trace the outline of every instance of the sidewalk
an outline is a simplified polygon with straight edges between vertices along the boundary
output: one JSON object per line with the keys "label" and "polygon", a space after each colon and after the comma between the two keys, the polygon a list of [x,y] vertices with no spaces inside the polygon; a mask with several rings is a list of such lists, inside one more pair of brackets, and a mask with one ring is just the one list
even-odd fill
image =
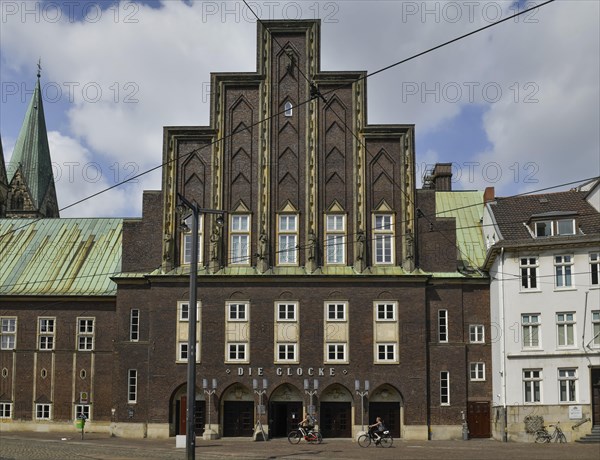
{"label": "sidewalk", "polygon": [[[419,460],[488,460],[525,459],[529,460],[566,459],[597,460],[600,456],[600,445],[594,445],[573,443],[565,444],[504,443],[491,440],[448,441],[412,441],[396,440],[391,448],[387,449],[372,446],[365,449],[349,439],[325,439],[321,445],[310,445],[303,441],[297,445],[290,445],[286,439],[276,439],[265,442],[256,442],[243,438],[227,438],[211,441],[197,440],[196,459],[249,459],[294,459],[363,460],[368,457],[383,460],[414,459]],[[136,459],[159,460],[181,460],[186,458],[186,450],[175,448],[175,440],[132,439],[109,437],[104,434],[86,433],[82,441],[80,433],[0,433],[0,460],[61,460],[80,459],[115,460]]]}

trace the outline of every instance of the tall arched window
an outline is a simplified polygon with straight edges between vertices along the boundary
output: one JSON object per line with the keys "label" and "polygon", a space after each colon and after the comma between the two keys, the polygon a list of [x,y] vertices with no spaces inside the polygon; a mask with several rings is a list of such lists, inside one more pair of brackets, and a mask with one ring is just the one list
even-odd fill
{"label": "tall arched window", "polygon": [[291,117],[293,114],[293,107],[291,102],[289,101],[287,101],[284,106],[284,115],[287,117]]}

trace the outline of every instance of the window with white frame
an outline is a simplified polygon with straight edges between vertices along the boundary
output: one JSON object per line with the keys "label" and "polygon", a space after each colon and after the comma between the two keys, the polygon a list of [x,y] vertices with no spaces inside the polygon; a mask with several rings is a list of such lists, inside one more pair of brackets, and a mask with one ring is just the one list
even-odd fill
{"label": "window with white frame", "polygon": [[0,402],[0,419],[8,419],[12,418],[12,402]]}
{"label": "window with white frame", "polygon": [[38,350],[53,350],[55,341],[55,318],[38,318]]}
{"label": "window with white frame", "polygon": [[590,282],[592,286],[599,286],[599,279],[600,257],[600,253],[589,253],[590,275]]}
{"label": "window with white frame", "polygon": [[448,371],[441,371],[440,374],[440,405],[450,405],[450,380]]}
{"label": "window with white frame", "polygon": [[128,403],[137,403],[138,378],[138,374],[136,369],[128,369]]}
{"label": "window with white frame", "polygon": [[78,351],[92,351],[94,348],[94,318],[78,318],[77,347]]}
{"label": "window with white frame", "polygon": [[[189,216],[185,221],[187,229],[186,231],[182,232],[181,236],[182,240],[182,264],[191,264],[192,246],[192,232],[191,232],[193,216]],[[203,257],[203,248],[204,244],[203,237],[203,225],[204,219],[202,213],[198,217],[198,263],[202,265]]]}
{"label": "window with white frame", "polygon": [[471,343],[485,343],[484,325],[478,324],[473,324],[469,326],[469,338]]}
{"label": "window with white frame", "polygon": [[296,303],[277,303],[277,321],[296,321]]}
{"label": "window with white frame", "polygon": [[327,321],[345,321],[346,317],[346,303],[326,303],[326,317]]}
{"label": "window with white frame", "polygon": [[520,259],[521,286],[521,290],[537,289],[537,281],[538,259],[537,257],[525,257]]}
{"label": "window with white frame", "polygon": [[379,343],[375,345],[377,346],[377,351],[376,362],[397,362],[396,355],[396,343]]}
{"label": "window with white frame", "polygon": [[576,233],[575,228],[575,219],[560,219],[556,221],[556,231],[557,235],[573,235]]}
{"label": "window with white frame", "polygon": [[2,317],[0,320],[0,350],[12,350],[16,348],[17,326],[17,317]]}
{"label": "window with white frame", "polygon": [[541,393],[542,371],[539,369],[523,369],[524,403],[537,403],[541,402]]}
{"label": "window with white frame", "polygon": [[139,341],[140,314],[139,309],[130,309],[130,341],[135,342]]}
{"label": "window with white frame", "polygon": [[187,361],[188,359],[188,343],[186,342],[178,342],[178,353],[177,360],[180,361]]}
{"label": "window with white frame", "polygon": [[277,343],[277,361],[279,362],[292,361],[296,361],[296,355],[297,343]]}
{"label": "window with white frame", "polygon": [[540,348],[540,336],[541,320],[539,314],[525,314],[521,318],[522,326],[522,330],[523,348]]}
{"label": "window with white frame", "polygon": [[470,380],[473,381],[484,381],[485,379],[485,363],[481,362],[474,362],[470,363]]}
{"label": "window with white frame", "polygon": [[345,264],[346,240],[345,231],[346,233],[346,216],[341,214],[330,214],[326,216],[325,252],[327,264]]}
{"label": "window with white frame", "polygon": [[91,416],[91,406],[88,404],[79,404],[75,405],[75,417],[78,418],[85,418],[85,420],[90,420]]}
{"label": "window with white frame", "polygon": [[246,321],[248,318],[248,303],[228,303],[228,321]]}
{"label": "window with white frame", "polygon": [[448,311],[444,309],[438,311],[438,341],[444,343],[448,342]]}
{"label": "window with white frame", "polygon": [[555,256],[554,260],[555,272],[555,284],[556,288],[572,287],[572,275],[573,257],[569,255],[562,255],[560,256]]}
{"label": "window with white frame", "polygon": [[250,215],[244,214],[234,214],[230,216],[230,250],[229,263],[234,264],[250,264]]}
{"label": "window with white frame", "polygon": [[553,228],[552,221],[539,221],[534,223],[535,233],[536,237],[543,237],[552,236],[553,234]]}
{"label": "window with white frame", "polygon": [[297,256],[298,248],[298,216],[291,214],[283,214],[278,216],[278,265],[297,265],[298,260]]}
{"label": "window with white frame", "polygon": [[378,303],[375,305],[376,311],[376,321],[396,321],[396,303]]}
{"label": "window with white frame", "polygon": [[577,387],[577,369],[558,369],[559,377],[558,375],[559,383],[559,400],[561,403],[568,402],[577,402],[576,386]]}
{"label": "window with white frame", "polygon": [[46,404],[38,403],[36,405],[36,419],[39,420],[50,420],[52,417],[52,404],[44,403]]}
{"label": "window with white frame", "polygon": [[327,352],[326,361],[329,362],[346,362],[346,343],[328,343],[326,348]]}
{"label": "window with white frame", "polygon": [[562,347],[575,346],[575,313],[571,312],[561,312],[556,315],[557,328],[558,338],[558,346]]}
{"label": "window with white frame", "polygon": [[374,264],[394,264],[394,226],[392,221],[393,215],[391,214],[375,214],[374,217],[373,238],[374,242]]}
{"label": "window with white frame", "polygon": [[590,312],[592,313],[592,331],[593,337],[591,342],[592,346],[596,347],[600,347],[600,310]]}
{"label": "window with white frame", "polygon": [[241,361],[247,361],[247,343],[228,343],[227,346],[228,361],[232,362]]}

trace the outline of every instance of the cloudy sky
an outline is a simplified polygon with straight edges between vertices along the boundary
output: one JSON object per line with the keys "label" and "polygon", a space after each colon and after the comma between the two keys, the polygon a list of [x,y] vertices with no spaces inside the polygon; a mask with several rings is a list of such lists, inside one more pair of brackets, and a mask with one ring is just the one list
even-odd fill
{"label": "cloudy sky", "polygon": [[[160,1],[1,1],[0,35],[0,133],[7,163],[10,158],[36,79],[37,63],[41,57],[43,98],[58,195],[61,216],[140,216],[142,189],[160,189],[160,169],[75,206],[71,204],[161,164],[163,126],[209,124],[209,72],[256,71],[256,19],[243,2],[166,0]],[[560,0],[368,78],[368,119],[370,123],[415,123],[417,136],[417,174],[436,162],[453,162],[455,189],[478,189],[495,185],[498,195],[510,195],[600,175],[600,63],[600,1]],[[321,70],[366,70],[370,73],[542,2],[468,1],[274,1],[247,1],[261,19],[322,19]]]}

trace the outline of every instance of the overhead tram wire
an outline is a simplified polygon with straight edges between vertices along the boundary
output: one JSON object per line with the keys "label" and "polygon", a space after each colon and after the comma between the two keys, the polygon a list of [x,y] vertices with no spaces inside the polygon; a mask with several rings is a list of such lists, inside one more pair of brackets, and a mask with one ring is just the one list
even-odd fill
{"label": "overhead tram wire", "polygon": [[[465,34],[407,58],[389,65],[357,79],[355,83],[378,74],[441,48],[509,20],[544,6],[556,0],[548,0],[546,2],[536,5],[510,16]],[[172,162],[196,153],[204,149],[244,131],[240,130],[225,135],[218,139],[203,146],[193,150],[182,156],[178,156],[173,160],[165,162],[99,191],[59,209],[60,212],[80,204],[86,201],[143,176],[167,165]],[[244,129],[248,130],[285,112],[281,111],[270,116],[264,119],[259,120]],[[38,218],[6,233],[0,236],[1,239],[17,230],[28,226],[43,218]],[[325,95],[347,86],[346,84],[323,93],[318,93],[323,99]],[[314,99],[311,96],[310,98],[296,105],[298,107],[308,103]]]}

